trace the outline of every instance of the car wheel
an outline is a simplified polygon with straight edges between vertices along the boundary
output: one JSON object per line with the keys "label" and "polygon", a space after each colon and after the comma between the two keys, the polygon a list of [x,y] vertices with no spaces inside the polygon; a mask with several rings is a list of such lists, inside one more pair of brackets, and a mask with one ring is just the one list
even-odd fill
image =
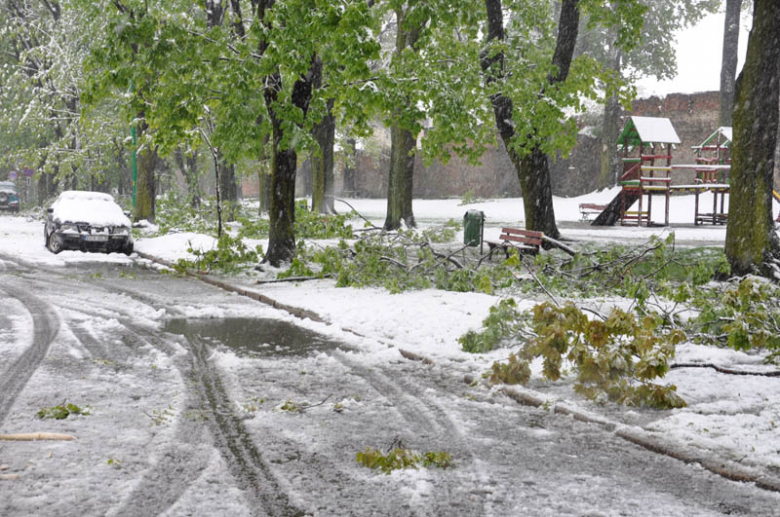
{"label": "car wheel", "polygon": [[128,256],[132,254],[134,249],[134,246],[132,242],[129,242],[125,244],[123,249],[123,253]]}
{"label": "car wheel", "polygon": [[55,236],[53,231],[49,236],[47,240],[47,247],[49,251],[55,254],[59,253],[63,250],[62,246],[60,242]]}

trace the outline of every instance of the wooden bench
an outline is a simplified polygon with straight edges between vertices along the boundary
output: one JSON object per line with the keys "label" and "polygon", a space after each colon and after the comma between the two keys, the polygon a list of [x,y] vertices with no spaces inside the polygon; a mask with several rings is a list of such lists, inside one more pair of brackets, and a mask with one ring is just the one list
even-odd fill
{"label": "wooden bench", "polygon": [[504,227],[501,231],[498,241],[485,240],[489,247],[489,254],[488,259],[491,260],[494,250],[499,248],[505,251],[506,258],[509,258],[510,248],[517,249],[519,253],[537,254],[539,252],[544,236],[543,232],[511,228]]}
{"label": "wooden bench", "polygon": [[581,221],[587,221],[590,215],[597,215],[607,208],[607,205],[604,205],[592,203],[580,203],[579,206],[579,210],[581,214]]}

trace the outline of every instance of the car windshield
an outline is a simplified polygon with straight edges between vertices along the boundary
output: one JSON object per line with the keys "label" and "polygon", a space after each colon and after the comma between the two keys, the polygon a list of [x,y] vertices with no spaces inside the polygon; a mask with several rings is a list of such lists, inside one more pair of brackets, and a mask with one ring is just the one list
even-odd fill
{"label": "car windshield", "polygon": [[110,195],[96,192],[64,191],[57,199],[52,206],[52,215],[53,219],[60,222],[83,223],[102,226],[131,226],[130,221]]}

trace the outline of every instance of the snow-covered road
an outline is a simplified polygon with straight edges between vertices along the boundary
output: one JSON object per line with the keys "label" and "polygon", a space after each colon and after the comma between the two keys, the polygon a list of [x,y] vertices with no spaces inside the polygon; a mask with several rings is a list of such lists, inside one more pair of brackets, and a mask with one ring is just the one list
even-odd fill
{"label": "snow-covered road", "polygon": [[[522,407],[503,396],[466,383],[475,375],[472,364],[443,356],[431,367],[387,352],[391,344],[312,322],[298,322],[276,310],[192,280],[159,273],[124,259],[107,262],[103,256],[82,256],[78,263],[34,264],[4,253],[0,261],[0,433],[55,432],[75,435],[72,442],[0,442],[0,473],[19,478],[0,481],[0,516],[299,515],[666,515],[775,515],[780,496],[641,449],[602,428],[542,409]],[[387,475],[359,466],[355,454],[369,447],[386,448],[397,439],[416,452],[443,451],[451,454],[453,467],[409,469]],[[90,414],[57,420],[35,418],[38,410],[65,402],[88,407]]]}

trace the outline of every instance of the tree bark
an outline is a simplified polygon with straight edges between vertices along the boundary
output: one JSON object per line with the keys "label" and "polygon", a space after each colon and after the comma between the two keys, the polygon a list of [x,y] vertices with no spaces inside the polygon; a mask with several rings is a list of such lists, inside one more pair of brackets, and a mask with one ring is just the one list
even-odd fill
{"label": "tree bark", "polygon": [[[391,158],[388,182],[388,199],[386,219],[383,228],[390,231],[400,228],[402,220],[407,227],[416,227],[412,205],[414,169],[415,158],[413,153],[416,146],[416,135],[396,122],[391,129]],[[415,46],[420,36],[421,23],[411,24],[406,17],[406,12],[402,9],[396,9],[396,17],[398,26],[395,51],[397,59],[401,59],[402,52],[408,48],[416,51]]]}
{"label": "tree bark", "polygon": [[[620,161],[616,149],[616,144],[620,134],[620,120],[621,108],[617,93],[613,93],[606,99],[602,129],[601,142],[602,146],[601,151],[600,176],[597,187],[601,189],[611,187],[617,183],[620,166]],[[611,68],[616,72],[620,73],[622,65],[622,52],[613,41],[610,48],[611,55]]]}
{"label": "tree bark", "polygon": [[135,221],[146,220],[150,222],[154,222],[155,216],[155,165],[157,162],[157,155],[156,150],[147,147],[140,150],[137,154],[136,202],[133,213],[133,217]]}
{"label": "tree bark", "polygon": [[343,178],[342,189],[342,194],[348,197],[355,197],[357,188],[356,173],[356,165],[355,161],[357,156],[356,149],[356,139],[352,138],[347,138],[347,147],[345,151]]}
{"label": "tree bark", "polygon": [[[491,97],[497,128],[519,177],[524,203],[526,229],[543,232],[553,238],[558,238],[560,234],[556,224],[552,199],[551,181],[548,158],[537,145],[521,156],[510,143],[516,135],[512,122],[513,104],[511,98],[499,93]],[[572,60],[578,32],[579,18],[578,0],[563,0],[560,16],[556,48],[553,56],[552,63],[558,71],[548,77],[548,84],[553,85],[566,80]],[[505,33],[501,0],[485,0],[488,20],[488,41],[505,41]],[[504,53],[500,52],[492,57],[486,54],[482,56],[481,66],[488,84],[502,80],[506,74]]]}
{"label": "tree bark", "polygon": [[775,0],[755,0],[753,26],[749,39],[745,66],[737,81],[734,114],[734,144],[732,150],[730,204],[725,250],[734,276],[758,273],[778,279],[780,274],[777,262],[780,255],[780,242],[774,229],[772,214],[772,195],[775,152],[777,144],[780,90],[780,13]]}
{"label": "tree bark", "polygon": [[297,162],[297,152],[293,149],[281,149],[281,142],[283,135],[282,125],[275,121],[272,137],[273,149],[271,184],[271,200],[269,209],[270,221],[269,247],[263,260],[276,268],[283,262],[291,261],[295,254],[295,239],[294,232],[295,210],[295,178]]}
{"label": "tree bark", "polygon": [[733,126],[733,108],[735,92],[735,80],[738,61],[739,26],[742,0],[726,0],[725,21],[724,29],[722,62],[720,82],[720,101],[719,122],[720,126]]}
{"label": "tree bark", "polygon": [[319,155],[313,151],[310,156],[312,183],[312,210],[324,214],[335,214],[334,199],[334,153],[336,121],[332,111],[334,103],[332,99],[327,102],[327,114],[313,129],[313,135],[319,146]]}
{"label": "tree bark", "polygon": [[399,124],[394,124],[391,128],[391,155],[390,172],[388,180],[388,198],[386,219],[384,225],[384,229],[390,231],[400,228],[402,220],[407,227],[417,227],[412,210],[413,181],[415,157],[413,153],[416,143],[416,139],[412,132],[402,128]]}
{"label": "tree bark", "polygon": [[199,210],[201,202],[201,196],[198,178],[198,173],[197,164],[198,154],[196,150],[191,153],[185,154],[181,147],[177,147],[174,155],[176,163],[184,178],[187,186],[188,197],[191,208]]}
{"label": "tree bark", "polygon": [[258,215],[262,215],[269,212],[270,208],[271,190],[270,186],[271,172],[266,154],[266,149],[269,139],[268,135],[266,135],[260,153],[258,167],[258,186],[259,204]]}
{"label": "tree bark", "polygon": [[225,220],[230,222],[235,221],[238,201],[238,190],[234,164],[228,164],[224,159],[223,153],[219,153],[219,162],[220,172],[219,176],[221,200],[224,208]]}
{"label": "tree bark", "polygon": [[[283,121],[276,113],[276,106],[281,88],[269,87],[264,90],[264,96],[272,127],[272,161],[269,245],[264,260],[276,268],[283,262],[291,261],[295,254],[294,220],[295,212],[295,181],[297,162],[297,154],[294,148],[283,149],[281,145],[284,134]],[[305,76],[300,77],[293,86],[290,102],[296,108],[300,109],[303,115],[302,120],[306,117],[312,96],[314,82],[322,72],[321,62],[315,54],[311,61],[311,67]],[[266,80],[264,84],[281,85],[281,75],[277,72]]]}

